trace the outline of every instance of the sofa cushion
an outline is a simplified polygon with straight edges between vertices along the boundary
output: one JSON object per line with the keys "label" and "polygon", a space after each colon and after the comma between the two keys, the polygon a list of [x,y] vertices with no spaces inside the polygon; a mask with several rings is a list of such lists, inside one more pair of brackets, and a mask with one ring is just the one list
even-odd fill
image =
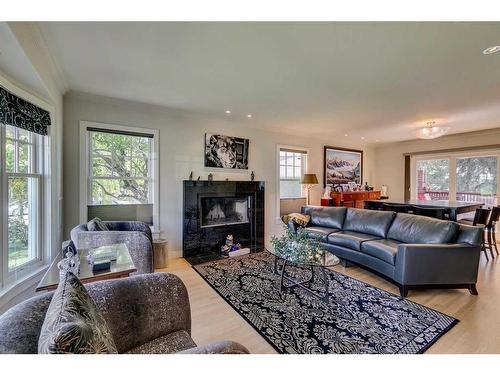
{"label": "sofa cushion", "polygon": [[327,242],[327,238],[329,234],[340,231],[338,229],[334,229],[329,227],[314,226],[310,226],[303,229],[303,230],[307,232],[308,237],[311,238],[318,240],[322,242]]}
{"label": "sofa cushion", "polygon": [[458,233],[459,225],[454,222],[441,220],[432,218],[401,213],[398,213],[391,226],[388,232],[387,238],[401,242],[419,244],[419,243],[434,244],[449,243],[455,240]]}
{"label": "sofa cushion", "polygon": [[333,233],[328,236],[328,243],[348,248],[355,250],[360,251],[361,245],[364,241],[375,240],[380,239],[380,237],[374,236],[369,234],[356,232],[346,231],[338,231],[340,232]]}
{"label": "sofa cushion", "polygon": [[379,239],[381,240],[366,241],[361,244],[361,252],[373,256],[390,264],[395,265],[396,257],[397,254],[399,241],[390,240],[386,239]]}
{"label": "sofa cushion", "polygon": [[66,354],[117,353],[116,347],[106,322],[85,288],[74,274],[70,272],[66,272],[53,296],[45,317],[40,333],[38,345],[38,352],[44,354]]}
{"label": "sofa cushion", "polygon": [[302,213],[306,214],[310,216],[310,221],[309,225],[317,226],[328,227],[336,229],[342,229],[347,209],[344,207],[329,207],[307,206],[302,207]]}
{"label": "sofa cushion", "polygon": [[144,344],[134,348],[125,353],[128,354],[165,354],[176,353],[188,349],[196,347],[195,343],[189,334],[185,330],[180,330],[157,338]]}
{"label": "sofa cushion", "polygon": [[385,238],[388,230],[396,214],[390,211],[379,211],[362,209],[348,208],[345,221],[343,228],[344,231],[351,231],[369,234],[379,237]]}

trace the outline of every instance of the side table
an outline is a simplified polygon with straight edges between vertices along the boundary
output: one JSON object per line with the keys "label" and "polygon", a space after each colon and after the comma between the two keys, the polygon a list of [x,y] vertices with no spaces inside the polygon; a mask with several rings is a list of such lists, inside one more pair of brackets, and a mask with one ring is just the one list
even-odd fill
{"label": "side table", "polygon": [[154,265],[154,269],[162,269],[168,267],[168,241],[165,239],[153,239],[153,250],[154,252],[153,257]]}

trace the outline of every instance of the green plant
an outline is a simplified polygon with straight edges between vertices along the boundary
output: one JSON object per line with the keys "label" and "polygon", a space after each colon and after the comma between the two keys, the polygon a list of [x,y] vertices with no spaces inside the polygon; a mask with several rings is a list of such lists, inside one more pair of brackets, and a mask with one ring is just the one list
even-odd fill
{"label": "green plant", "polygon": [[322,263],[324,256],[324,250],[322,249],[319,241],[308,237],[307,233],[302,227],[295,231],[286,226],[285,233],[280,236],[274,236],[270,239],[274,249],[275,256],[286,259],[294,263],[306,263],[318,264]]}

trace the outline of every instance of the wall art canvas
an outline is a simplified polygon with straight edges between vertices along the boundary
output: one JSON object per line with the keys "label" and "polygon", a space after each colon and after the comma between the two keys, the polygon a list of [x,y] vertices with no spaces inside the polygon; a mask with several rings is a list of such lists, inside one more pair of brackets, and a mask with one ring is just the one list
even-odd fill
{"label": "wall art canvas", "polygon": [[205,167],[236,169],[248,169],[248,161],[249,139],[206,133],[205,136]]}
{"label": "wall art canvas", "polygon": [[363,153],[361,150],[354,150],[324,146],[324,185],[337,184],[345,184],[354,183],[358,185],[362,183]]}

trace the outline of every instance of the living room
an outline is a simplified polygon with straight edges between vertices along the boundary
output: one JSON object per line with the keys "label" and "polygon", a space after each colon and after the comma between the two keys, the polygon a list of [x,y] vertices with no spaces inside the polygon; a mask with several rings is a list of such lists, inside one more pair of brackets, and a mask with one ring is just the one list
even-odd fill
{"label": "living room", "polygon": [[[500,153],[499,94],[500,23],[480,15],[472,22],[462,14],[434,19],[426,18],[424,4],[413,22],[405,14],[389,23],[383,14],[357,19],[352,15],[335,20],[293,15],[241,18],[239,13],[221,16],[187,17],[185,13],[166,20],[106,14],[103,19],[67,14],[36,18],[6,15],[0,23],[0,126],[2,266],[0,270],[0,354],[92,353],[137,354],[140,362],[155,354],[250,354],[252,363],[259,363],[259,354],[275,354],[259,365],[280,366],[282,354],[400,354],[498,354],[499,294],[497,224],[500,218],[498,173]],[[157,356],[163,365],[180,356]]]}

